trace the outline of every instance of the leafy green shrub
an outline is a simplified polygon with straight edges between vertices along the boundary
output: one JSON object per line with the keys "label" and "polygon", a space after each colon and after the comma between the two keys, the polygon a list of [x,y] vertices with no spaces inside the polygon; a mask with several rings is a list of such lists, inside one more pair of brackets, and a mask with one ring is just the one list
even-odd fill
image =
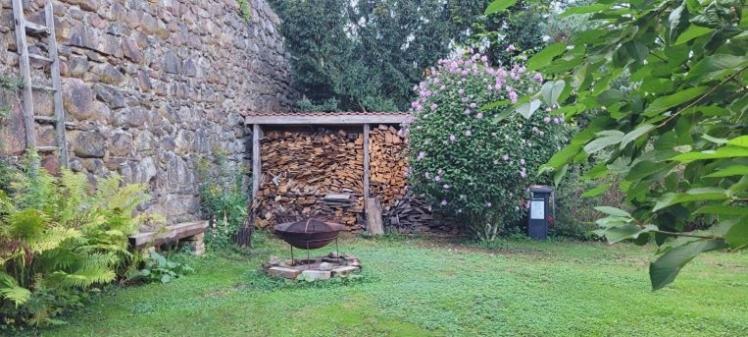
{"label": "leafy green shrub", "polygon": [[[592,170],[596,177],[608,176],[621,182],[616,186],[625,196],[623,210],[618,203],[596,208],[608,216],[599,220],[600,232],[611,244],[629,239],[641,245],[653,241],[659,246],[658,257],[649,267],[652,289],[657,290],[672,282],[684,266],[701,253],[715,250],[748,248],[748,166],[745,161],[748,156],[748,40],[745,35],[748,25],[744,1],[734,0],[687,1],[675,0],[635,2],[614,0],[569,8],[563,15],[588,15],[591,23],[585,31],[573,35],[569,41],[550,45],[527,61],[528,66],[552,77],[564,93],[556,98],[567,119],[588,118],[587,111],[598,111],[580,133],[550,160],[546,168],[561,176],[569,167],[603,151],[610,151],[608,158]],[[631,82],[629,90],[620,90],[617,83],[624,79]]]}
{"label": "leafy green shrub", "polygon": [[601,238],[593,232],[599,228],[595,222],[602,214],[595,209],[596,206],[608,204],[619,204],[623,197],[617,189],[606,189],[598,194],[591,194],[586,191],[615,184],[609,179],[601,179],[591,180],[582,178],[584,172],[582,167],[572,167],[567,173],[557,188],[555,194],[555,220],[551,227],[552,235],[567,237],[582,240],[600,240]]}
{"label": "leafy green shrub", "polygon": [[188,265],[171,260],[155,251],[150,251],[142,259],[142,267],[127,275],[128,282],[147,283],[157,282],[162,283],[168,283],[177,278],[194,272],[194,270]]}
{"label": "leafy green shrub", "polygon": [[95,189],[90,188],[86,175],[63,170],[61,177],[57,178],[51,176],[39,166],[39,158],[31,154],[24,169],[13,178],[9,193],[0,190],[0,315],[3,325],[22,324],[43,324],[54,322],[53,318],[64,310],[80,305],[80,300],[85,296],[84,292],[114,280],[118,274],[126,269],[132,255],[127,251],[128,243],[127,237],[137,229],[141,216],[133,216],[136,206],[148,199],[143,185],[123,185],[120,177],[116,175],[97,181]]}
{"label": "leafy green shrub", "polygon": [[208,244],[222,246],[228,245],[242,227],[247,217],[248,192],[244,183],[244,172],[231,165],[225,154],[219,151],[214,151],[214,161],[202,158],[198,164],[199,191],[202,212],[210,220],[211,225],[206,234],[206,240]]}
{"label": "leafy green shrub", "polygon": [[[476,54],[470,57],[443,60],[417,88],[420,97],[411,104],[416,118],[410,128],[412,170],[410,179],[417,193],[424,195],[436,209],[454,217],[478,238],[485,240],[495,239],[504,229],[518,224],[525,215],[523,197],[528,186],[535,183],[548,183],[548,177],[535,177],[532,173],[566,142],[565,129],[561,118],[553,118],[544,112],[535,114],[529,119],[510,113],[509,102],[516,102],[518,95],[540,88],[542,78],[527,72],[522,66],[516,65],[510,69],[490,67],[487,63],[487,57]],[[504,100],[499,104],[483,106],[495,100]]]}

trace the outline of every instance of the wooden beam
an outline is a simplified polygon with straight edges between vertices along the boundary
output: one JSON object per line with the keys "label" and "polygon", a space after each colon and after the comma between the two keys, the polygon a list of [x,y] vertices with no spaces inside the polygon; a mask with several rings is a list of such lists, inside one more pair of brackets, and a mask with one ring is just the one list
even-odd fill
{"label": "wooden beam", "polygon": [[300,113],[296,114],[289,114],[246,116],[244,121],[247,125],[251,124],[272,125],[352,125],[375,124],[401,124],[409,121],[413,118],[409,114],[399,113],[366,114],[354,115],[342,115],[331,113],[328,115],[311,115]]}
{"label": "wooden beam", "polygon": [[208,221],[196,221],[194,222],[190,222],[167,226],[162,230],[154,232],[137,233],[129,236],[129,240],[131,247],[138,249],[148,246],[158,246],[165,243],[174,242],[203,233],[208,228]]}
{"label": "wooden beam", "polygon": [[261,151],[260,140],[262,136],[262,130],[260,124],[253,124],[252,147],[252,202],[254,203],[256,197],[259,191],[262,176],[261,167]]}
{"label": "wooden beam", "polygon": [[24,16],[22,0],[13,0],[13,15],[15,24],[17,51],[19,55],[19,63],[21,75],[23,81],[22,96],[23,117],[26,139],[26,150],[36,148],[35,126],[33,109],[34,105],[33,102],[32,81],[30,72],[30,68],[28,47],[26,37],[26,28],[27,22]]}
{"label": "wooden beam", "polygon": [[[363,151],[364,155],[363,162],[363,185],[364,201],[370,197],[370,148],[369,144],[370,132],[370,124],[364,124],[363,129]],[[365,203],[364,211],[367,212],[366,203]]]}
{"label": "wooden beam", "polygon": [[58,49],[56,39],[56,33],[54,28],[54,17],[52,1],[48,1],[45,7],[45,15],[46,25],[49,29],[48,44],[48,49],[49,57],[52,61],[50,70],[51,74],[52,87],[55,89],[53,93],[54,113],[56,122],[55,129],[56,140],[59,152],[59,158],[60,164],[64,167],[68,167],[69,163],[66,136],[65,137],[66,119],[63,103],[61,78],[60,77],[60,61],[58,53]]}

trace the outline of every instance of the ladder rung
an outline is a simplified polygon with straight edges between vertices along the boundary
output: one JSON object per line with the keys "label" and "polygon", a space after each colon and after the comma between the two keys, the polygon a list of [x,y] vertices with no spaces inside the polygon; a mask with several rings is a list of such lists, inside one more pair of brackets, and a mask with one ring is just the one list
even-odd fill
{"label": "ladder rung", "polygon": [[40,116],[36,115],[38,116],[34,116],[34,119],[39,122],[44,123],[49,123],[56,124],[56,120],[54,117],[50,116]]}
{"label": "ladder rung", "polygon": [[38,152],[46,153],[53,152],[54,152],[58,150],[58,147],[56,146],[39,146],[36,148]]}
{"label": "ladder rung", "polygon": [[29,21],[25,20],[25,25],[26,29],[29,34],[48,34],[49,32],[48,27],[44,25]]}
{"label": "ladder rung", "polygon": [[[35,120],[40,123],[57,124],[57,119],[53,116],[34,116]],[[65,126],[69,128],[75,127],[75,123],[71,122],[65,122]]]}
{"label": "ladder rung", "polygon": [[52,63],[53,60],[47,57],[41,55],[30,53],[28,54],[29,58],[41,61]]}
{"label": "ladder rung", "polygon": [[57,91],[56,90],[55,88],[49,86],[34,84],[32,84],[32,89],[48,91],[53,92]]}

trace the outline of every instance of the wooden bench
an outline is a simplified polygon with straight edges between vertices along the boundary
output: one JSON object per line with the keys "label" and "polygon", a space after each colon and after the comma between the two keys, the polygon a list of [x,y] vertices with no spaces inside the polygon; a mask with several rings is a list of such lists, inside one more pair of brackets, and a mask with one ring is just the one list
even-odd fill
{"label": "wooden bench", "polygon": [[137,233],[129,237],[129,242],[131,247],[136,250],[145,249],[152,247],[157,247],[166,244],[185,242],[190,245],[195,255],[201,255],[205,252],[204,239],[204,233],[208,225],[208,221],[196,221],[177,224],[164,227],[160,230],[152,232]]}

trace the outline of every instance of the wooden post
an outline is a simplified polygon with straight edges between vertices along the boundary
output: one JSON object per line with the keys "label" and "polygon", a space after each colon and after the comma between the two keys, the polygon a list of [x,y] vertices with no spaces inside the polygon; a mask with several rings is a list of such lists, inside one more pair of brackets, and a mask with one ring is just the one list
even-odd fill
{"label": "wooden post", "polygon": [[17,50],[19,57],[20,70],[24,85],[22,92],[23,120],[26,133],[26,150],[36,148],[35,125],[33,111],[34,103],[33,105],[32,79],[31,79],[28,47],[26,37],[26,20],[23,13],[23,4],[21,0],[13,0],[13,14],[15,23]]}
{"label": "wooden post", "polygon": [[56,33],[54,27],[54,17],[52,1],[48,1],[45,7],[45,11],[46,25],[49,31],[48,44],[48,49],[49,57],[52,61],[50,70],[51,74],[52,86],[55,89],[53,93],[54,110],[54,114],[56,122],[55,129],[56,140],[58,148],[60,164],[64,167],[68,167],[69,163],[66,138],[65,134],[66,122],[66,118],[63,103],[61,78],[60,77],[60,61],[58,53],[58,49],[56,39]]}
{"label": "wooden post", "polygon": [[262,136],[262,130],[260,124],[253,124],[252,147],[252,203],[254,203],[256,198],[259,191],[261,180],[261,151],[260,140]]}
{"label": "wooden post", "polygon": [[[370,197],[370,163],[369,144],[370,124],[364,124],[363,129],[363,144],[364,148],[363,171],[363,193],[364,201]],[[366,205],[364,210],[366,211]]]}

